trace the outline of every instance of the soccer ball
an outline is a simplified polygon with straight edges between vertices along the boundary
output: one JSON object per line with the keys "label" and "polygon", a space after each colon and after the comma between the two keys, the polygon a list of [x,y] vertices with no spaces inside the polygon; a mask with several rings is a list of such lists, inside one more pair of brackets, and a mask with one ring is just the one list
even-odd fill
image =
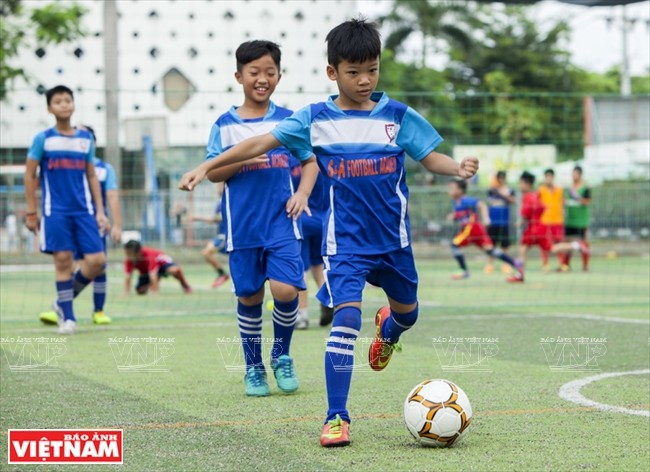
{"label": "soccer ball", "polygon": [[467,433],[472,417],[472,409],[468,398],[462,389],[450,381],[442,379],[425,380],[413,388],[406,398],[404,405],[404,417],[407,428],[413,437],[423,446],[448,447],[454,444]]}

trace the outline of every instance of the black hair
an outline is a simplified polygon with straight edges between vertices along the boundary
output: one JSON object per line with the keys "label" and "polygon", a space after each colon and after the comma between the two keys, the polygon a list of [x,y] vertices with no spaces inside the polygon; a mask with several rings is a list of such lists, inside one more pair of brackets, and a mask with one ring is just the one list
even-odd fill
{"label": "black hair", "polygon": [[506,177],[506,172],[504,171],[498,171],[496,175],[497,178],[501,178],[505,179]]}
{"label": "black hair", "polygon": [[520,180],[533,186],[535,182],[535,176],[529,172],[528,171],[524,171],[521,176]]}
{"label": "black hair", "polygon": [[351,19],[333,28],[326,36],[328,62],[331,66],[336,67],[344,60],[353,63],[359,63],[380,58],[381,54],[381,37],[376,23],[370,22],[363,18]]}
{"label": "black hair", "polygon": [[96,143],[96,137],[94,129],[91,126],[87,125],[83,125],[83,128],[88,131],[91,135],[94,143]]}
{"label": "black hair", "polygon": [[236,50],[237,71],[241,72],[243,66],[266,55],[269,54],[280,71],[281,56],[281,51],[279,45],[273,42],[265,40],[255,40],[242,43]]}
{"label": "black hair", "polygon": [[135,252],[140,252],[142,248],[141,243],[138,241],[134,240],[130,240],[125,244],[124,245],[124,249]]}
{"label": "black hair", "polygon": [[581,166],[577,165],[576,165],[573,170],[578,172],[582,175],[583,174],[583,170]]}
{"label": "black hair", "polygon": [[74,95],[72,90],[66,86],[62,85],[56,85],[45,92],[47,104],[49,106],[54,95],[68,93],[74,101]]}
{"label": "black hair", "polygon": [[453,183],[464,193],[466,193],[467,189],[467,180],[455,179],[450,182]]}
{"label": "black hair", "polygon": [[545,177],[547,175],[549,175],[555,176],[555,173],[553,169],[549,168],[550,169],[546,169],[544,173]]}

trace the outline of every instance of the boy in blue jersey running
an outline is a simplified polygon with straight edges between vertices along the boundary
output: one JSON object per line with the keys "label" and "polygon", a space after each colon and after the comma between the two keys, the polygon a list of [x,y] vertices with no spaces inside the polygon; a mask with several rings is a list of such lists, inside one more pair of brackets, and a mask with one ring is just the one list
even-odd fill
{"label": "boy in blue jersey running", "polygon": [[314,150],[321,172],[330,178],[329,207],[325,217],[323,243],[326,283],[317,296],[322,302],[334,307],[335,313],[325,355],[325,375],[329,408],[319,443],[325,447],[348,445],[350,416],[346,407],[352,372],[354,346],[360,330],[362,294],[366,281],[384,289],[390,306],[380,308],[375,317],[376,333],[369,351],[370,366],[375,370],[382,370],[387,366],[402,334],[414,325],[418,316],[417,287],[418,279],[411,247],[407,189],[404,162],[407,154],[429,171],[464,179],[472,177],[478,169],[478,159],[469,157],[458,163],[449,157],[433,150],[443,141],[436,130],[420,115],[408,106],[390,99],[383,93],[375,91],[379,76],[381,41],[377,26],[362,19],[352,19],[334,28],[327,35],[328,77],[337,83],[339,94],[323,102],[304,107],[268,133],[245,141],[184,175],[179,187],[188,191],[222,166],[248,159],[280,145],[293,149]]}
{"label": "boy in blue jersey running", "polygon": [[[266,396],[270,394],[262,353],[262,305],[264,297],[264,283],[268,280],[274,301],[273,316],[274,340],[271,352],[271,366],[279,389],[287,394],[296,391],[299,385],[290,353],[290,345],[297,317],[299,300],[298,292],[305,289],[300,247],[301,234],[298,217],[306,206],[309,195],[303,189],[313,187],[318,171],[312,151],[304,151],[293,155],[303,162],[303,177],[301,187],[295,190],[292,185],[290,166],[291,153],[279,144],[249,158],[248,162],[219,168],[209,176],[213,182],[223,181],[222,212],[226,235],[226,245],[234,291],[238,299],[237,316],[246,366],[245,391],[248,396]],[[257,40],[242,43],[236,51],[237,69],[234,77],[242,86],[245,101],[238,107],[234,106],[218,118],[212,128],[207,149],[207,163],[245,139],[267,133],[293,112],[272,103],[271,97],[280,79],[281,51],[275,43]]]}
{"label": "boy in blue jersey running", "polygon": [[[510,238],[510,206],[516,203],[515,192],[507,184],[505,171],[498,171],[493,184],[488,190],[488,201],[489,217],[490,223],[487,228],[488,235],[496,247],[500,247],[503,252],[506,254],[511,243]],[[488,262],[484,268],[485,273],[490,274],[494,272],[494,257],[488,256]],[[502,272],[506,273],[510,273],[510,268],[506,263],[502,267]]]}
{"label": "boy in blue jersey running", "polygon": [[[92,157],[96,175],[99,182],[104,210],[109,212],[105,216],[111,216],[112,221],[110,236],[115,243],[119,243],[121,239],[121,215],[116,174],[112,165],[96,157]],[[105,267],[101,274],[92,280],[93,290],[93,301],[94,307],[92,319],[94,324],[103,325],[111,323],[111,318],[104,313],[107,289],[107,278]],[[39,314],[39,319],[46,324],[57,324],[58,320],[57,312],[50,311]],[[93,143],[96,148],[96,136],[93,128],[84,124],[80,129],[85,129],[92,135]],[[74,257],[75,261],[81,261],[80,266],[76,272],[82,271],[83,261],[83,254],[75,252]],[[108,235],[101,235],[105,254],[107,251],[107,243]],[[76,273],[72,277],[77,278]],[[74,292],[76,296],[80,292]]]}
{"label": "boy in blue jersey running", "polygon": [[[74,128],[71,124],[71,117],[74,111],[73,92],[66,86],[56,86],[46,92],[48,110],[56,119],[56,126],[37,134],[28,152],[24,177],[27,208],[26,228],[35,233],[40,232],[40,248],[42,252],[53,255],[55,267],[57,298],[52,307],[58,315],[58,334],[72,334],[76,332],[76,321],[73,309],[73,298],[92,280],[103,272],[106,260],[100,232],[104,234],[109,230],[109,223],[104,210],[99,183],[93,162],[94,146],[92,135],[86,130]],[[73,276],[74,256],[75,251],[83,255],[82,267]],[[39,177],[42,192],[41,221],[38,216],[36,191],[39,185]],[[37,169],[41,172],[37,178]]]}
{"label": "boy in blue jersey running", "polygon": [[[453,280],[462,280],[470,277],[470,273],[465,261],[461,248],[473,244],[483,250],[488,256],[498,258],[513,268],[517,273],[513,276],[508,278],[507,282],[524,282],[523,266],[518,264],[508,255],[500,249],[495,247],[485,228],[490,225],[487,206],[477,198],[466,195],[467,185],[466,180],[454,180],[448,184],[448,193],[453,202],[453,212],[450,216],[461,225],[461,230],[452,238],[451,250],[462,271],[452,276]],[[479,213],[483,221],[483,225],[479,219]]]}

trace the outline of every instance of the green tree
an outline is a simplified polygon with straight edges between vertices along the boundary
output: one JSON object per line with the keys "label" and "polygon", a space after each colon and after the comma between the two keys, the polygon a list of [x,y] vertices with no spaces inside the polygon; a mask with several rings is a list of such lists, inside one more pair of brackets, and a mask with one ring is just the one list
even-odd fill
{"label": "green tree", "polygon": [[0,5],[0,101],[5,101],[13,82],[16,78],[30,79],[24,69],[14,62],[22,50],[35,45],[42,46],[50,44],[56,45],[72,41],[84,35],[81,25],[81,21],[86,9],[76,4],[66,6],[56,3],[46,4],[40,7],[29,10],[25,9],[20,0],[1,0]]}
{"label": "green tree", "polygon": [[499,7],[491,5],[483,7],[473,20],[475,25],[473,46],[470,51],[463,48],[453,47],[450,52],[450,64],[448,68],[450,79],[459,90],[487,90],[484,81],[487,75],[498,70],[507,75],[514,89],[518,91],[570,91],[573,87],[568,73],[570,62],[570,53],[561,45],[568,41],[570,30],[568,23],[559,21],[544,31],[540,30],[539,23],[528,15],[528,8],[521,6],[511,6]]}
{"label": "green tree", "polygon": [[443,43],[468,51],[472,46],[471,38],[467,31],[468,26],[471,21],[470,9],[462,2],[449,1],[445,2],[425,0],[394,0],[392,8],[389,14],[380,18],[380,23],[388,26],[391,30],[384,43],[385,49],[398,53],[403,51],[405,42],[415,34],[419,34],[421,38],[421,55],[420,66],[425,67],[427,57],[433,52],[443,52]]}

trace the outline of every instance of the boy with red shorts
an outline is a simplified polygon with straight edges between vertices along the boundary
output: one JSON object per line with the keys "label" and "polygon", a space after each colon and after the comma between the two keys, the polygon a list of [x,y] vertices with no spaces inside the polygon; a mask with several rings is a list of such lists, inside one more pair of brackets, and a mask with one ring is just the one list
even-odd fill
{"label": "boy with red shorts", "polygon": [[[507,279],[510,282],[524,282],[523,269],[507,254],[500,249],[495,247],[484,226],[490,224],[487,207],[485,203],[474,197],[466,196],[467,184],[466,180],[455,180],[449,183],[448,192],[453,201],[454,212],[451,216],[462,225],[462,229],[452,240],[451,248],[453,256],[458,262],[462,272],[451,276],[455,280],[469,279],[470,273],[460,248],[472,244],[477,246],[490,256],[497,258],[513,267],[516,271],[515,275]],[[479,211],[484,224],[479,221],[478,216]]]}

